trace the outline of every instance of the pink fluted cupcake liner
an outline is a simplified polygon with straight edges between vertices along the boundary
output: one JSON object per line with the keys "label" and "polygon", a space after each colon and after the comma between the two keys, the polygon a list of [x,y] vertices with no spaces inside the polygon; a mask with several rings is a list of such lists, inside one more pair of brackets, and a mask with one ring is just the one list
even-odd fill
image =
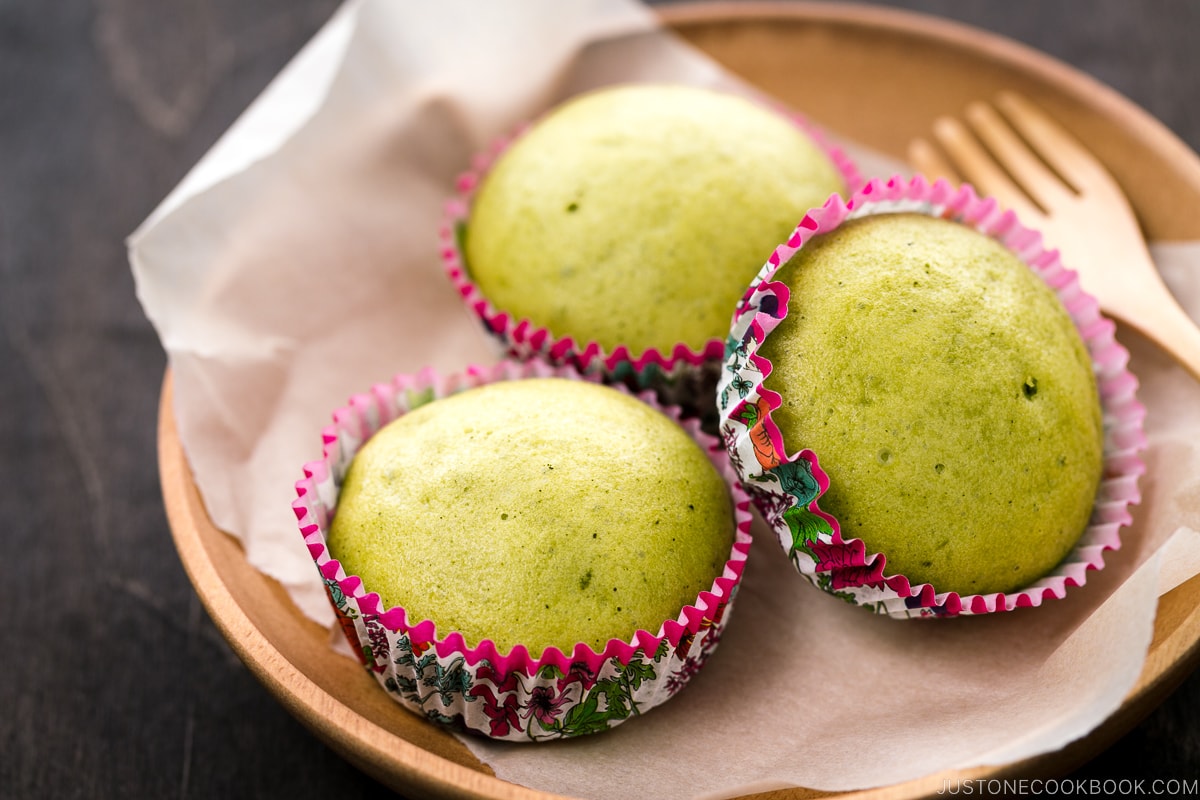
{"label": "pink fluted cupcake liner", "polygon": [[[698,349],[679,342],[666,353],[654,348],[636,354],[623,345],[609,351],[595,342],[578,341],[569,336],[559,336],[527,319],[520,319],[495,306],[473,281],[461,247],[461,232],[468,223],[473,195],[491,167],[529,125],[525,125],[510,137],[502,138],[472,159],[471,167],[457,178],[455,196],[446,203],[439,231],[440,250],[444,269],[468,309],[496,341],[505,357],[517,360],[539,359],[553,365],[571,365],[585,375],[599,375],[604,382],[621,383],[636,391],[654,389],[662,403],[681,406],[689,413],[706,413],[709,408],[724,352],[724,341],[715,337]],[[857,165],[841,148],[832,143],[822,130],[801,114],[775,105],[771,106],[807,134],[828,157],[842,177],[850,193],[865,183]]]}
{"label": "pink fluted cupcake liner", "polygon": [[[717,392],[721,431],[730,459],[759,510],[802,576],[817,586],[875,612],[899,618],[980,614],[1040,605],[1045,600],[1064,597],[1068,587],[1084,585],[1088,571],[1104,568],[1104,552],[1120,548],[1120,529],[1131,522],[1130,507],[1140,501],[1138,478],[1146,470],[1139,454],[1145,448],[1144,407],[1136,398],[1137,380],[1127,369],[1129,353],[1114,340],[1115,324],[1101,315],[1097,301],[1082,290],[1075,273],[1063,266],[1056,251],[1043,249],[1041,235],[1023,226],[1011,211],[1002,210],[992,198],[980,198],[969,185],[957,189],[942,180],[932,184],[921,177],[871,181],[846,201],[836,195],[804,217],[789,240],[775,250],[738,305],[726,349],[727,357]],[[819,464],[819,454],[790,448],[770,416],[780,405],[780,396],[762,386],[771,364],[758,353],[759,346],[787,313],[788,287],[773,281],[776,271],[814,236],[833,230],[847,220],[870,214],[913,212],[959,221],[999,240],[1039,274],[1058,295],[1090,351],[1102,406],[1104,427],[1104,471],[1089,524],[1076,546],[1054,571],[1019,592],[964,595],[938,591],[930,584],[912,584],[903,574],[889,574],[879,553],[869,553],[861,539],[843,539],[836,519],[819,509],[819,497],[830,485]],[[818,519],[804,547],[796,547],[784,514],[790,512]]]}
{"label": "pink fluted cupcake liner", "polygon": [[305,465],[293,506],[301,534],[320,573],[341,628],[354,652],[385,691],[403,706],[435,722],[498,739],[513,741],[546,741],[602,731],[666,701],[687,684],[717,646],[740,582],[750,544],[750,501],[732,471],[717,439],[702,432],[696,419],[679,419],[678,409],[659,406],[648,392],[639,397],[678,421],[705,450],[730,487],[735,513],[735,540],[721,575],[674,619],[665,620],[657,631],[637,630],[628,641],[612,639],[600,653],[581,642],[569,654],[549,647],[535,660],[521,644],[504,654],[486,640],[472,647],[457,631],[438,631],[431,620],[408,620],[403,607],[384,608],[378,596],[356,576],[348,575],[327,550],[326,533],[337,506],[339,488],[351,460],[363,444],[386,423],[427,402],[487,383],[536,377],[589,380],[570,367],[552,367],[536,361],[524,363],[506,361],[488,368],[472,367],[462,373],[442,377],[431,370],[402,376],[351,398],[322,433],[323,457]]}

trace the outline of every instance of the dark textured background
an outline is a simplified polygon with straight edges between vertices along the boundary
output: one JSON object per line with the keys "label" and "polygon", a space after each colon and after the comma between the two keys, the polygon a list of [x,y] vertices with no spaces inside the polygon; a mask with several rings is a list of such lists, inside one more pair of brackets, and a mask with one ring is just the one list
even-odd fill
{"label": "dark textured background", "polygon": [[[260,686],[232,653],[202,609],[175,555],[162,507],[156,469],[156,406],[166,359],[137,302],[123,241],[334,10],[337,0],[221,0],[157,3],[134,0],[0,0],[0,575],[0,798],[220,798],[358,796],[382,790],[311,736]],[[1200,149],[1200,4],[1193,0],[1017,2],[909,0],[885,3],[957,19],[1013,37],[1087,71],[1145,107],[1194,149]],[[1137,728],[1075,777],[1194,778],[1200,775],[1200,673],[1195,673]]]}

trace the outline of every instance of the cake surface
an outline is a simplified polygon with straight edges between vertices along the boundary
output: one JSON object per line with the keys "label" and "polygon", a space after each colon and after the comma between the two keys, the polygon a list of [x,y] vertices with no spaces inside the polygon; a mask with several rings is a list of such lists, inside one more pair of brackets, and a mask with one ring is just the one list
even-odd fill
{"label": "cake surface", "polygon": [[789,451],[811,448],[831,483],[818,505],[839,520],[843,538],[862,538],[868,551],[885,555],[887,572],[962,595],[1012,591],[1028,585],[1056,566],[1071,549],[1088,523],[1102,471],[1104,425],[1089,354],[1064,307],[1041,278],[996,240],[957,223],[917,214],[880,214],[853,220],[806,243],[774,277],[791,289],[787,316],[758,351],[773,364],[764,385],[782,395],[782,406],[773,413]]}
{"label": "cake surface", "polygon": [[842,176],[823,150],[791,120],[747,99],[703,89],[669,85],[632,85],[595,91],[566,102],[538,121],[504,153],[484,178],[472,206],[463,246],[468,271],[484,295],[499,309],[579,343],[597,342],[609,352],[624,344],[636,356],[653,347],[664,354],[681,341],[697,351],[709,340],[724,338],[735,303],[776,244],[790,232],[806,211],[846,188]]}
{"label": "cake surface", "polygon": [[410,623],[433,619],[441,637],[459,631],[472,647],[489,638],[504,652],[522,643],[534,658],[551,645],[568,654],[581,641],[600,652],[611,637],[628,641],[639,628],[654,632],[714,584],[730,554],[735,529],[728,486],[699,445],[670,418],[640,401],[614,389],[582,381],[548,378],[497,382],[423,405],[384,427],[363,446],[349,467],[329,534],[329,552],[389,607],[404,606]]}

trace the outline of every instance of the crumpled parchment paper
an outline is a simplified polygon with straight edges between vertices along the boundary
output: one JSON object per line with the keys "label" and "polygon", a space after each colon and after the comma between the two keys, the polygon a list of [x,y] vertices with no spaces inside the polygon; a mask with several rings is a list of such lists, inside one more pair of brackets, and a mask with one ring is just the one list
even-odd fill
{"label": "crumpled parchment paper", "polygon": [[[442,204],[474,152],[557,101],[587,88],[627,80],[661,80],[734,88],[738,81],[658,27],[654,14],[632,0],[482,4],[459,0],[419,5],[355,0],[349,1],[128,241],[139,298],[162,340],[175,379],[175,419],[197,483],[214,524],[242,540],[250,564],[281,581],[305,615],[329,624],[333,617],[288,505],[302,464],[319,454],[321,428],[348,396],[399,373],[431,365],[445,372],[496,359],[494,350],[456,298],[438,262],[436,232]],[[872,617],[802,583],[760,523],[745,581],[722,645],[706,668],[680,696],[647,716],[601,735],[544,746],[508,746],[470,738],[467,745],[503,779],[548,791],[595,798],[652,792],[659,797],[722,797],[783,786],[844,790],[889,784],[953,768],[1003,763],[1056,749],[1091,730],[1117,708],[1141,671],[1159,594],[1200,571],[1200,407],[1198,387],[1161,352],[1122,330],[1148,411],[1143,500],[1122,548],[1084,588],[1038,610],[945,622],[908,622]],[[1153,248],[1165,277],[1194,315],[1200,315],[1200,243],[1159,244]],[[870,176],[903,167],[854,146],[851,131],[833,131]]]}

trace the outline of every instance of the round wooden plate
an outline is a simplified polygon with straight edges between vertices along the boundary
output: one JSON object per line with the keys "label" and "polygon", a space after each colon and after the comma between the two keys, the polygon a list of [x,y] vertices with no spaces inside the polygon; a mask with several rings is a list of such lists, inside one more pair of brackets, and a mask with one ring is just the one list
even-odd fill
{"label": "round wooden plate", "polygon": [[[1150,239],[1200,240],[1200,158],[1150,116],[1113,91],[1061,63],[1012,42],[967,27],[907,13],[844,4],[717,4],[671,6],[661,11],[664,23],[734,72],[841,134],[900,159],[910,139],[926,133],[936,115],[960,112],[970,100],[992,97],[999,89],[1015,89],[1047,107],[1106,163],[1126,190]],[[193,481],[173,418],[172,384],[169,373],[162,388],[159,429],[159,462],[167,515],[182,562],[212,619],[245,663],[289,711],[344,757],[374,777],[408,795],[460,798],[545,799],[551,795],[498,780],[457,740],[396,705],[353,660],[333,653],[327,632],[303,616],[278,584],[247,564],[238,541],[213,526]],[[1160,599],[1154,637],[1141,679],[1117,713],[1090,735],[1063,750],[1004,767],[932,775],[900,785],[842,795],[849,798],[909,798],[935,795],[948,779],[1062,774],[1081,764],[1128,731],[1200,661],[1200,580],[1198,576]],[[756,795],[761,798],[800,798],[825,794],[799,788]]]}

